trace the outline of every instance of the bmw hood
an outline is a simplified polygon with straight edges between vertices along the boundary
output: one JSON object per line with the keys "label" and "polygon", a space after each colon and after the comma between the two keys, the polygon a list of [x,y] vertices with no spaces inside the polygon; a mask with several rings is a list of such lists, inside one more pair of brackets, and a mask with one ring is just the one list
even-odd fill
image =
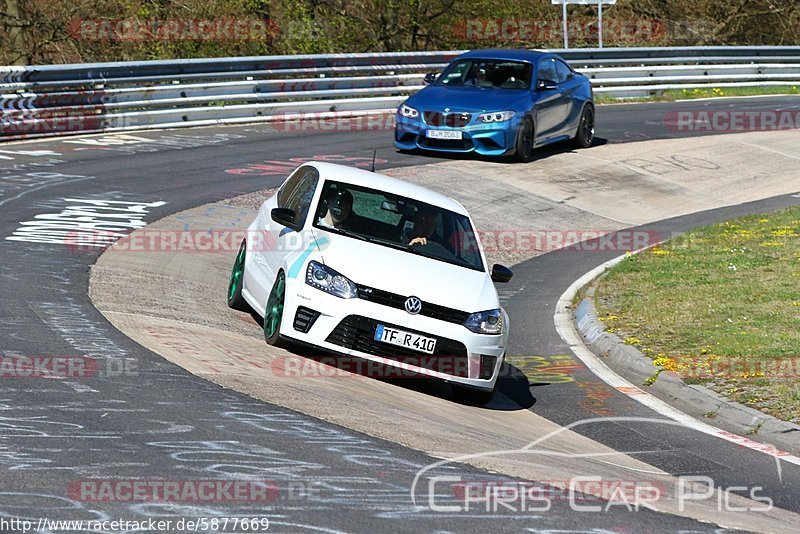
{"label": "bmw hood", "polygon": [[530,100],[529,91],[470,87],[448,87],[436,85],[431,85],[413,95],[405,103],[419,111],[443,111],[445,107],[454,112],[486,112],[510,110],[520,110],[526,100]]}
{"label": "bmw hood", "polygon": [[328,242],[319,249],[319,260],[348,278],[355,283],[406,296],[415,296],[424,301],[470,313],[499,308],[499,301],[493,282],[486,272],[473,270],[415,254],[315,229],[314,233],[319,237],[324,235]]}

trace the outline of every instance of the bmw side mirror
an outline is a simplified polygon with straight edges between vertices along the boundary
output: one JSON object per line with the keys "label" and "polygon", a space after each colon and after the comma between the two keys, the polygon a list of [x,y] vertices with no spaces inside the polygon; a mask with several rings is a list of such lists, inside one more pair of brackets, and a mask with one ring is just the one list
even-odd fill
{"label": "bmw side mirror", "polygon": [[554,90],[558,88],[558,86],[555,82],[548,80],[539,80],[537,83],[537,89],[541,91]]}
{"label": "bmw side mirror", "polygon": [[438,75],[438,73],[434,72],[427,72],[424,77],[423,82],[425,85],[429,85],[433,83]]}
{"label": "bmw side mirror", "polygon": [[292,229],[296,231],[299,230],[295,222],[295,214],[294,210],[287,208],[273,208],[271,211],[271,216],[272,220],[282,225]]}
{"label": "bmw side mirror", "polygon": [[492,281],[499,283],[507,283],[512,279],[513,275],[513,271],[507,267],[499,264],[494,264],[492,268],[491,277]]}

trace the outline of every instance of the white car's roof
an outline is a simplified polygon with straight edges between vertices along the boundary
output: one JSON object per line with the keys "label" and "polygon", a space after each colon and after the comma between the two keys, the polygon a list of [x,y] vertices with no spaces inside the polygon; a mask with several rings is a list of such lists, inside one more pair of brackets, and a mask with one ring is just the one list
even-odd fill
{"label": "white car's roof", "polygon": [[310,161],[304,164],[317,168],[322,179],[342,182],[374,189],[391,193],[430,204],[467,216],[467,212],[463,206],[452,198],[417,185],[378,173],[346,166],[325,162]]}

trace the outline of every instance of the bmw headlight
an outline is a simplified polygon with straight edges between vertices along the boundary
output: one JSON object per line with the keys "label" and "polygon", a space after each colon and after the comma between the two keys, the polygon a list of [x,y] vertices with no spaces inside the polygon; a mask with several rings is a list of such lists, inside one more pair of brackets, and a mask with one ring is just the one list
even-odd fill
{"label": "bmw headlight", "polygon": [[502,122],[507,121],[514,117],[515,113],[514,111],[503,111],[499,112],[484,113],[479,115],[478,120],[485,123]]}
{"label": "bmw headlight", "polygon": [[409,118],[416,118],[419,116],[419,112],[415,109],[409,106],[403,104],[398,108],[398,112],[404,117]]}
{"label": "bmw headlight", "polygon": [[463,323],[466,328],[473,332],[481,334],[498,334],[502,333],[503,327],[503,317],[501,309],[495,309],[471,314]]}
{"label": "bmw headlight", "polygon": [[357,293],[356,285],[350,280],[333,269],[315,261],[310,261],[306,273],[306,283],[320,290],[341,298],[357,298]]}

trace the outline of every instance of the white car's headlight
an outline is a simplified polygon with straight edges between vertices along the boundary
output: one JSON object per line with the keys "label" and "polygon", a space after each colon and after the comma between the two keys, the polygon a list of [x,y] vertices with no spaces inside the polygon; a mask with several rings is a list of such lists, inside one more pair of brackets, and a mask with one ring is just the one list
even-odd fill
{"label": "white car's headlight", "polygon": [[501,309],[495,309],[471,314],[464,322],[464,326],[473,332],[481,334],[498,334],[502,333],[503,327],[503,317]]}
{"label": "white car's headlight", "polygon": [[502,111],[498,112],[484,113],[479,115],[478,119],[482,122],[487,123],[508,121],[515,116],[515,111]]}
{"label": "white car's headlight", "polygon": [[398,112],[404,117],[409,118],[416,118],[419,116],[419,112],[415,109],[409,106],[403,104],[398,108]]}
{"label": "white car's headlight", "polygon": [[309,262],[306,275],[306,283],[320,290],[341,298],[357,298],[357,293],[356,285],[350,280],[336,271],[322,264],[312,260]]}

